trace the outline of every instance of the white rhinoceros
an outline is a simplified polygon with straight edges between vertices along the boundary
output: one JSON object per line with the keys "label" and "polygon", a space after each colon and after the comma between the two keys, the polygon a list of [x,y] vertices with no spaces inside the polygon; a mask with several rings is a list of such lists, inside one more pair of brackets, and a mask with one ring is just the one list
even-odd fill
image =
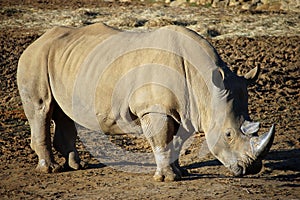
{"label": "white rhinoceros", "polygon": [[[77,133],[74,122],[93,130],[114,133],[124,132],[131,133],[144,133],[152,148],[157,166],[154,179],[158,181],[170,181],[180,178],[184,171],[178,164],[178,155],[183,142],[193,132],[204,131],[208,146],[212,154],[236,175],[241,175],[260,172],[261,166],[261,159],[270,148],[274,137],[274,126],[265,134],[257,136],[259,123],[251,122],[248,113],[248,104],[247,85],[257,80],[259,68],[255,68],[242,77],[232,72],[221,59],[214,48],[204,39],[196,33],[186,28],[175,26],[168,26],[153,31],[140,33],[120,31],[101,24],[96,24],[80,28],[57,27],[48,31],[26,49],[19,60],[17,76],[19,92],[23,103],[25,113],[29,121],[31,129],[31,146],[37,154],[39,161],[37,169],[46,172],[56,172],[59,167],[54,160],[51,149],[50,120],[53,119],[55,123],[55,133],[53,145],[66,159],[66,164],[75,170],[80,168],[80,160],[75,147],[75,141]],[[174,143],[175,134],[177,139]]]}

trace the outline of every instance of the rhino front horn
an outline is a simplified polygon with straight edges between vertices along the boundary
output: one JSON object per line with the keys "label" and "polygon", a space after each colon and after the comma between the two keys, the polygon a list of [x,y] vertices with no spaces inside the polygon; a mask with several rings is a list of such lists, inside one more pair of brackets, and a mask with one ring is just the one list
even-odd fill
{"label": "rhino front horn", "polygon": [[274,139],[275,133],[275,127],[273,124],[272,126],[268,132],[258,137],[252,137],[250,140],[250,142],[253,154],[256,158],[260,158],[265,156],[265,155],[270,149],[272,145]]}

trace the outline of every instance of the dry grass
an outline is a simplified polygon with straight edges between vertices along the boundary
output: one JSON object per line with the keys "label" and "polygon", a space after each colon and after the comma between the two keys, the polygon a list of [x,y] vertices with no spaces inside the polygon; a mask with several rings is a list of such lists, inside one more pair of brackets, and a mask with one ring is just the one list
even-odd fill
{"label": "dry grass", "polygon": [[[102,22],[115,27],[128,30],[137,29],[151,29],[172,24],[186,26],[207,37],[213,37],[221,39],[225,37],[242,36],[252,37],[261,36],[289,36],[298,35],[300,31],[299,28],[300,27],[299,14],[295,13],[261,13],[257,14],[245,13],[241,13],[234,9],[229,9],[225,10],[219,9],[214,9],[212,13],[208,8],[193,7],[181,8],[175,8],[156,6],[146,8],[132,5],[116,5],[112,8],[108,6],[84,8],[59,8],[61,9],[51,8],[44,9],[37,7],[15,5],[13,6],[5,6],[0,8],[0,16],[2,20],[0,28],[18,28],[39,29],[40,32],[44,32],[45,30],[58,25],[78,27],[93,23]],[[57,2],[53,0],[48,4]],[[30,3],[31,1],[27,0],[25,3]],[[95,0],[90,0],[93,2],[99,2]],[[176,14],[180,11],[180,15]],[[88,2],[87,0],[81,2]]]}

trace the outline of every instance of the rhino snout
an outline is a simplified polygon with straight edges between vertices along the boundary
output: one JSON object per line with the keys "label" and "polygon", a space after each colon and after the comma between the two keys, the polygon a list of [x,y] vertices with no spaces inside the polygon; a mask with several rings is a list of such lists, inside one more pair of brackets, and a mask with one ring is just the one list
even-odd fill
{"label": "rhino snout", "polygon": [[[251,154],[251,156],[242,156],[241,160],[239,160],[235,163],[229,167],[229,168],[235,176],[240,176],[252,174],[256,174],[260,172],[262,168],[262,160],[271,147],[274,139],[275,131],[274,125],[272,125],[272,126],[268,132],[260,136],[252,136],[250,140]],[[255,128],[251,133],[257,131],[257,128]]]}
{"label": "rhino snout", "polygon": [[262,160],[261,159],[253,161],[250,165],[246,166],[247,165],[241,162],[237,162],[236,164],[232,165],[229,167],[234,176],[240,177],[245,175],[256,174],[260,172],[262,168]]}
{"label": "rhino snout", "polygon": [[232,172],[234,176],[238,177],[243,176],[243,171],[244,171],[242,166],[241,166],[237,164],[230,166],[229,168],[231,172]]}

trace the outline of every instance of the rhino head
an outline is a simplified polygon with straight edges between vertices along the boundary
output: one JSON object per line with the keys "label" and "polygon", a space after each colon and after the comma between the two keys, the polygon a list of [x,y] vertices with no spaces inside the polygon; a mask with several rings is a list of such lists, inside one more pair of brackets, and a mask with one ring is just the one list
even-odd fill
{"label": "rhino head", "polygon": [[248,114],[248,97],[247,86],[252,83],[258,78],[259,68],[254,68],[244,76],[238,76],[227,68],[220,68],[213,72],[213,83],[216,87],[216,91],[213,98],[214,110],[211,115],[210,127],[206,135],[208,146],[213,155],[227,167],[236,176],[240,176],[248,174],[255,174],[261,171],[262,165],[262,159],[269,150],[273,142],[274,136],[274,124],[268,132],[258,137],[259,126],[259,122],[252,122]]}

